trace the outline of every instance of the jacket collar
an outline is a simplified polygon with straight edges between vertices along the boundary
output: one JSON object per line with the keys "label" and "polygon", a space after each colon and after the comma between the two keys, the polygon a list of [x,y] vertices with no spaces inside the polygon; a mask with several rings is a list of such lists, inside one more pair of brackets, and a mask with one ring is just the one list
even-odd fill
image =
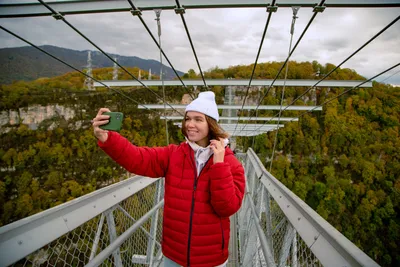
{"label": "jacket collar", "polygon": [[[186,141],[186,143],[188,143],[192,148],[195,152],[199,149],[206,149],[200,146],[196,143],[189,140],[187,139],[189,138],[185,137]],[[224,141],[224,148],[225,146],[226,148],[229,143],[229,139],[225,138]],[[209,146],[208,146],[205,148],[209,148]]]}
{"label": "jacket collar", "polygon": [[[189,143],[190,142],[185,136],[186,141],[181,143],[181,145],[183,145],[185,147],[183,150],[186,155],[190,157],[190,156],[194,157],[195,150],[192,147]],[[227,146],[229,142],[228,138],[224,139],[225,145],[225,156],[232,154],[233,154],[232,150],[228,147]],[[192,143],[193,143],[199,147],[202,148],[196,144],[197,143],[191,142]],[[186,147],[187,147],[189,148],[186,149]],[[191,148],[193,149],[190,149]]]}

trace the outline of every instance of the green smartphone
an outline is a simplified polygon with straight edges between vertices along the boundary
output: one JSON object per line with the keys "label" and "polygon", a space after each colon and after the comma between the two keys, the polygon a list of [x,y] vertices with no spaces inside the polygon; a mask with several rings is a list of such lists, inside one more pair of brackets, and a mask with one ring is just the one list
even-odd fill
{"label": "green smartphone", "polygon": [[110,116],[109,121],[107,124],[99,126],[101,129],[106,130],[114,131],[119,132],[121,128],[123,120],[123,113],[119,112],[105,112],[101,115],[108,115]]}

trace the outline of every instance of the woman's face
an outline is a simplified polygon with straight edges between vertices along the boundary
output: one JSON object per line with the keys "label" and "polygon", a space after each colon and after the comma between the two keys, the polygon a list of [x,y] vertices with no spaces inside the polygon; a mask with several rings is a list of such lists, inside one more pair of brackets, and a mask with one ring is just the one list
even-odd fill
{"label": "woman's face", "polygon": [[204,147],[208,146],[209,142],[208,137],[209,131],[209,127],[204,114],[202,113],[197,112],[193,111],[188,111],[186,114],[185,121],[186,133],[189,140],[196,143],[200,146]]}

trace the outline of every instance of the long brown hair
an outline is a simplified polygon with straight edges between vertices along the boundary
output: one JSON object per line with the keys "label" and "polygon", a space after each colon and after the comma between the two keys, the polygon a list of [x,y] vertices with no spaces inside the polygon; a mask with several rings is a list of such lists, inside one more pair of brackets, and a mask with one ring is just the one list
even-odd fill
{"label": "long brown hair", "polygon": [[[224,138],[224,139],[229,137],[228,133],[226,132],[221,128],[216,120],[206,115],[205,116],[209,129],[209,134],[208,139],[210,140],[214,139],[219,140],[219,138]],[[182,123],[181,131],[183,135],[187,137],[187,131],[185,123],[186,114],[186,112],[183,120]]]}

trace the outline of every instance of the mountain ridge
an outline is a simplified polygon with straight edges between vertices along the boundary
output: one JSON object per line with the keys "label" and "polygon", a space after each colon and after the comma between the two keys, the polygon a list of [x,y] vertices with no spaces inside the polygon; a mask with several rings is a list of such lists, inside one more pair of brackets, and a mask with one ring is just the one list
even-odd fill
{"label": "mountain ridge", "polygon": [[[44,77],[53,77],[61,75],[74,70],[33,47],[29,46],[21,46],[23,47],[0,48],[0,84],[9,84],[15,81],[23,80],[30,81]],[[98,68],[111,67],[115,64],[99,51],[85,50],[76,50],[49,45],[38,46],[45,51],[64,61],[77,69],[84,70],[87,66],[88,51],[91,51],[92,69]],[[137,67],[146,71],[151,69],[153,74],[159,75],[161,66],[160,61],[149,59],[145,59],[135,56],[125,56],[108,53],[112,58],[116,57],[118,63],[125,67]],[[171,67],[163,65],[164,72],[166,78],[175,78],[176,76]],[[177,73],[181,76],[185,73],[177,70]]]}

